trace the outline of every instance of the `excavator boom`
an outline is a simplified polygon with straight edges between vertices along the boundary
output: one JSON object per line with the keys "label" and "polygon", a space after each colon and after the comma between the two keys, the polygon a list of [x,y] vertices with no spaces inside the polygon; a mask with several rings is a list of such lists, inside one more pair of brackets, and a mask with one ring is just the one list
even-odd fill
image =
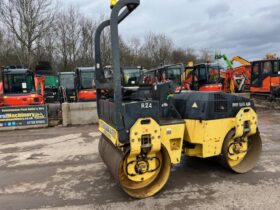
{"label": "excavator boom", "polygon": [[241,64],[242,65],[248,66],[252,64],[251,63],[245,59],[239,56],[236,56],[231,59],[231,63],[237,62]]}

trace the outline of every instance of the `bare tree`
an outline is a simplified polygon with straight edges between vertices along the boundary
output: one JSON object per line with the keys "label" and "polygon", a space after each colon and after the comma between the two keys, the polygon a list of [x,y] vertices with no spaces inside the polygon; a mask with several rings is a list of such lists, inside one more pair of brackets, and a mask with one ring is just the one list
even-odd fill
{"label": "bare tree", "polygon": [[201,55],[199,59],[200,62],[212,62],[214,60],[214,56],[212,52],[211,54],[211,51],[207,49],[201,49],[200,52],[201,50]]}
{"label": "bare tree", "polygon": [[36,47],[36,41],[42,37],[52,26],[55,19],[55,14],[53,5],[51,0],[2,0],[0,6],[0,19],[5,25],[9,31],[11,31],[15,38],[18,42],[21,50],[21,59],[24,63],[30,67],[32,64],[32,55]]}
{"label": "bare tree", "polygon": [[101,36],[101,43],[102,59],[102,63],[105,65],[112,65],[111,60],[111,48],[110,31],[107,29],[105,29]]}
{"label": "bare tree", "polygon": [[[171,39],[169,39],[166,35],[162,34],[157,34],[149,33],[145,38],[144,44],[142,48],[142,56],[144,56],[152,59],[145,64],[150,67],[155,66],[161,64],[165,64],[170,62],[171,60],[171,52],[173,48],[173,44]],[[146,58],[146,60],[150,60],[148,59]]]}
{"label": "bare tree", "polygon": [[80,51],[80,45],[81,29],[80,24],[81,16],[78,10],[78,9],[75,8],[71,6],[67,10],[63,10],[58,16],[57,25],[56,29],[58,41],[58,51],[62,58],[62,66],[63,70],[72,69],[76,67]]}
{"label": "bare tree", "polygon": [[[0,38],[0,65],[19,64],[24,64],[31,67],[40,60],[48,61],[59,71],[72,70],[78,66],[92,66],[94,63],[94,35],[96,28],[96,22],[89,18],[80,13],[79,9],[72,6],[65,8],[58,11],[53,2],[57,0],[1,0],[0,5]],[[212,61],[212,55],[209,50],[205,49],[199,51],[189,48],[180,48],[174,46],[172,39],[163,34],[149,33],[142,39],[135,37],[127,41],[120,37],[120,42],[121,62],[122,66],[136,66],[140,65],[146,68],[150,68],[158,66],[161,64],[180,63],[187,63],[188,61],[199,62]],[[111,65],[111,53],[110,32],[107,28],[102,34],[101,41],[102,58],[105,65]],[[102,17],[97,22],[100,22],[106,18]]]}
{"label": "bare tree", "polygon": [[80,23],[81,31],[81,45],[80,49],[81,49],[79,62],[81,65],[85,65],[87,66],[92,65],[93,67],[94,61],[94,35],[96,28],[96,24],[91,20],[85,17],[81,17]]}
{"label": "bare tree", "polygon": [[188,56],[185,50],[180,48],[176,49],[175,48],[172,52],[172,63],[186,63],[188,60]]}
{"label": "bare tree", "polygon": [[[129,48],[130,46],[130,61],[132,65],[137,65],[135,66],[142,65],[139,59],[140,59],[139,57],[141,54],[141,42],[139,38],[135,37],[133,37],[128,43]],[[126,65],[128,65],[127,63]]]}

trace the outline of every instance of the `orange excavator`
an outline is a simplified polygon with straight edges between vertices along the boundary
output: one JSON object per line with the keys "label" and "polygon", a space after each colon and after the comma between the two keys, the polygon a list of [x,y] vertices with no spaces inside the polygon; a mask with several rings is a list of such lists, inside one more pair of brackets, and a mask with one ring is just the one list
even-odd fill
{"label": "orange excavator", "polygon": [[[223,71],[222,74],[223,79],[224,77],[223,90],[224,92],[228,92],[232,93],[237,92],[237,93],[244,92],[248,92],[250,89],[250,81],[251,75],[250,71],[251,63],[243,58],[239,56],[236,56],[231,59],[232,60],[228,59],[227,55],[223,54],[216,54],[215,57],[216,60],[222,59],[226,62],[227,66],[227,70]],[[234,62],[238,62],[242,65],[238,67],[234,67]]]}
{"label": "orange excavator", "polygon": [[252,95],[257,95],[272,99],[278,98],[279,100],[280,94],[280,59],[275,56],[277,55],[271,54],[267,54],[265,59],[252,62],[251,75],[251,86],[250,90]]}
{"label": "orange excavator", "polygon": [[77,100],[80,102],[85,102],[96,101],[96,91],[94,87],[95,86],[94,81],[95,69],[92,67],[80,67],[76,69],[77,83],[76,82],[77,90]]}
{"label": "orange excavator", "polygon": [[[32,71],[27,69],[23,67],[15,66],[10,66],[2,69],[2,95],[0,87],[0,106],[21,106],[36,105],[40,105],[44,104],[44,81],[45,81],[44,77],[36,77]],[[41,92],[38,94],[39,87]]]}
{"label": "orange excavator", "polygon": [[201,63],[203,64],[198,64],[194,66],[193,70],[191,73],[190,89],[192,90],[201,91],[223,91],[224,85],[224,70],[218,64],[206,63]]}
{"label": "orange excavator", "polygon": [[235,82],[235,92],[248,92],[250,91],[251,81],[251,62],[250,62],[243,58],[239,56],[236,56],[231,59],[231,63],[237,62],[242,65],[241,66],[232,68],[232,72],[233,78]]}

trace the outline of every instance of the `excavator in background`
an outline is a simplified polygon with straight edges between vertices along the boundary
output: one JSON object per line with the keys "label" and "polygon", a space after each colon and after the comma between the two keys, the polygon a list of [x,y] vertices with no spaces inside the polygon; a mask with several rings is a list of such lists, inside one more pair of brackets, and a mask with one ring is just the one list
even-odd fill
{"label": "excavator in background", "polygon": [[148,70],[144,70],[143,73],[143,80],[145,84],[153,84],[157,82],[163,83],[161,82],[171,81],[175,84],[177,85],[177,90],[179,91],[180,89],[185,90],[190,90],[190,86],[193,80],[192,74],[194,67],[194,63],[192,62],[188,62],[188,64],[184,67],[184,71],[182,73],[181,70],[178,66],[182,66],[183,64],[164,65],[156,69]]}
{"label": "excavator in background", "polygon": [[232,69],[233,73],[232,72],[235,82],[235,92],[248,92],[250,91],[251,81],[251,62],[250,62],[243,58],[239,56],[235,56],[231,59],[231,63],[234,64],[234,62],[237,62],[241,65],[237,67],[235,67]]}
{"label": "excavator in background", "polygon": [[223,75],[226,75],[226,71],[222,67],[217,64],[213,63],[206,63],[194,65],[191,61],[187,66],[184,67],[184,71],[181,72],[180,68],[177,69],[178,65],[169,65],[160,67],[156,69],[149,70],[144,72],[144,82],[147,84],[153,84],[157,82],[164,83],[162,82],[172,81],[175,86],[177,91],[184,90],[207,91],[214,91],[218,92],[220,91],[229,92],[225,88],[224,84],[225,78]]}
{"label": "excavator in background", "polygon": [[264,97],[268,99],[274,100],[275,99],[279,100],[280,98],[280,59],[276,57],[276,56],[272,54],[268,54],[264,60],[253,61],[251,67],[251,86],[250,91],[253,96],[259,96]]}
{"label": "excavator in background", "polygon": [[182,64],[173,64],[171,65],[163,65],[157,68],[149,70],[147,70],[144,72],[143,73],[143,79],[144,83],[150,85],[158,83],[165,83],[171,80],[176,87],[174,88],[181,87],[183,71],[181,69]]}
{"label": "excavator in background", "polygon": [[1,106],[21,106],[36,105],[40,105],[44,104],[44,88],[45,78],[42,76],[36,77],[32,71],[21,66],[8,66],[2,70],[2,80],[3,92],[0,96],[0,100]]}
{"label": "excavator in background", "polygon": [[198,64],[194,66],[194,68],[192,72],[192,81],[190,85],[190,89],[192,90],[199,91],[223,91],[224,89],[224,82],[225,80],[222,75],[223,75],[225,70],[219,65],[214,63],[201,63],[203,64]]}
{"label": "excavator in background", "polygon": [[235,62],[237,62],[243,66],[251,66],[251,62],[248,61],[240,56],[234,56],[231,60],[230,62],[233,64]]}
{"label": "excavator in background", "polygon": [[[253,169],[259,158],[262,149],[262,143],[258,128],[258,122],[254,104],[250,99],[221,92],[174,91],[172,87],[172,80],[161,83],[157,82],[149,85],[143,84],[129,94],[124,96],[124,90],[121,67],[121,57],[119,43],[118,25],[132,13],[140,4],[140,0],[112,0],[111,5],[112,10],[110,18],[101,23],[97,28],[95,35],[95,63],[96,75],[95,80],[97,95],[97,108],[99,119],[99,130],[102,134],[99,141],[99,154],[109,170],[120,186],[129,196],[136,198],[144,198],[152,196],[159,192],[166,184],[169,178],[172,166],[181,163],[182,154],[187,156],[203,158],[216,157],[224,166],[237,173],[245,173]],[[111,33],[110,39],[112,54],[112,78],[106,77],[102,62],[101,41],[102,32],[109,26]],[[185,69],[185,65],[175,65],[182,74]],[[153,72],[157,72],[164,68],[173,68],[173,66],[162,66]]]}
{"label": "excavator in background", "polygon": [[[226,62],[227,66],[227,70],[224,73],[223,77],[225,78],[224,83],[224,91],[227,91],[233,93],[248,92],[250,89],[250,80],[251,78],[250,73],[250,69],[251,63],[239,56],[235,56],[230,61],[228,58],[225,54],[216,54],[215,57],[216,60],[222,59]],[[238,67],[234,67],[233,62],[238,62],[242,65]]]}
{"label": "excavator in background", "polygon": [[76,69],[76,86],[77,94],[76,92],[78,102],[87,102],[96,101],[96,93],[94,81],[95,75],[95,68],[91,67],[80,67]]}
{"label": "excavator in background", "polygon": [[195,62],[191,61],[185,66],[185,69],[182,75],[183,76],[182,80],[183,82],[182,87],[181,85],[182,90],[191,90],[190,84],[191,86],[193,79],[192,73],[194,69],[194,63]]}
{"label": "excavator in background", "polygon": [[132,87],[137,87],[139,86],[143,68],[139,66],[135,67],[131,66],[129,67],[125,67],[122,69],[123,79],[123,86],[129,88],[129,87],[134,88]]}
{"label": "excavator in background", "polygon": [[78,101],[77,100],[77,98],[76,93],[77,95],[76,86],[76,76],[75,72],[59,72],[58,75],[59,96],[59,99],[60,103],[64,103],[66,102],[70,103]]}
{"label": "excavator in background", "polygon": [[59,94],[58,81],[58,77],[56,73],[52,68],[51,64],[49,62],[43,61],[39,61],[38,65],[36,65],[35,70],[36,77],[41,77],[41,76],[45,77],[45,95],[44,95],[46,104],[47,103],[54,103],[59,101]]}
{"label": "excavator in background", "polygon": [[[225,81],[229,81],[231,80],[234,85],[234,92],[251,92],[251,96],[258,96],[273,100],[275,99],[279,100],[280,94],[280,62],[279,58],[277,58],[276,54],[270,53],[266,55],[265,59],[250,62],[240,56],[236,56],[231,59],[231,61],[224,55],[216,55],[216,59],[224,59],[228,65],[227,76]],[[238,67],[233,67],[233,62],[237,62],[242,65]]]}

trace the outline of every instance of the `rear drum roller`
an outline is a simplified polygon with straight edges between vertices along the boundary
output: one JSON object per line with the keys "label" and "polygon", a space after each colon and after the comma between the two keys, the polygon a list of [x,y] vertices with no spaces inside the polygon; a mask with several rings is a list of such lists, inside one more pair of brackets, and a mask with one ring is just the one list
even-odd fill
{"label": "rear drum roller", "polygon": [[168,181],[171,169],[171,162],[168,153],[162,145],[160,152],[156,155],[158,160],[161,162],[158,168],[151,177],[143,181],[134,181],[130,179],[126,172],[127,164],[127,160],[128,154],[124,154],[111,143],[109,139],[108,140],[105,136],[101,136],[99,144],[99,151],[100,155],[107,166],[110,172],[124,191],[132,197],[137,198],[144,198],[149,197],[154,195],[162,189]]}
{"label": "rear drum roller", "polygon": [[257,133],[244,139],[234,139],[235,133],[234,129],[227,134],[227,135],[224,141],[222,149],[222,154],[220,158],[220,162],[226,167],[237,173],[245,173],[253,169],[259,159],[261,153],[262,147],[262,143],[260,135],[258,131],[257,132]]}

